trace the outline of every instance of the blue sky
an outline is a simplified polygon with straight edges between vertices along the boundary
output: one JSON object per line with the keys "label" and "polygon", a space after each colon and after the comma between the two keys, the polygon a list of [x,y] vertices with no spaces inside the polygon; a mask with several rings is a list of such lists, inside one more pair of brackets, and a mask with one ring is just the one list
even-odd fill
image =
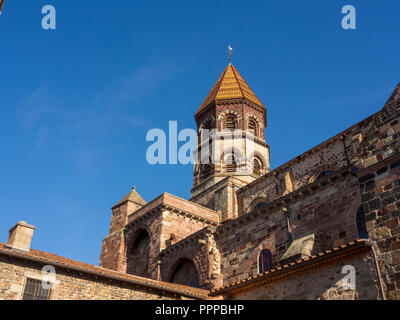
{"label": "blue sky", "polygon": [[[32,247],[93,264],[98,264],[102,239],[107,235],[111,212],[110,207],[123,197],[134,185],[147,202],[165,191],[189,199],[192,183],[192,167],[180,165],[152,166],[146,163],[145,152],[150,143],[145,141],[147,131],[153,128],[168,129],[168,120],[178,120],[178,129],[196,128],[193,115],[227,64],[227,44],[234,48],[233,63],[267,108],[268,125],[266,138],[271,147],[271,167],[276,167],[379,110],[400,81],[399,0],[373,1],[233,1],[114,1],[8,0],[0,17],[0,213],[0,242],[6,242],[9,228],[21,219],[37,226]],[[352,4],[357,9],[357,30],[341,29],[341,7]],[[57,13],[57,30],[46,30],[41,28],[42,8],[46,4],[54,5]]]}

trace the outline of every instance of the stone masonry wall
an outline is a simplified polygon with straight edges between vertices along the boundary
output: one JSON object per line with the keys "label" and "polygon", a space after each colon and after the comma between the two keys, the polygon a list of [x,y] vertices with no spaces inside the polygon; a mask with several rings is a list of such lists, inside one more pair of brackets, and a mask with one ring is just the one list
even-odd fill
{"label": "stone masonry wall", "polygon": [[[358,238],[356,223],[356,215],[362,201],[366,214],[368,230],[373,241],[378,241],[381,262],[389,296],[399,297],[399,262],[397,249],[399,245],[397,207],[397,184],[398,174],[395,170],[399,164],[395,163],[385,164],[386,160],[400,152],[400,90],[399,85],[382,110],[357,124],[237,191],[240,215],[249,215],[252,207],[258,202],[270,202],[281,198],[281,206],[289,207],[290,219],[294,237],[297,238],[309,232],[316,233],[315,250],[327,249]],[[276,211],[254,217],[246,217],[235,223],[231,223],[232,227],[227,234],[219,237],[219,244],[223,259],[224,283],[240,280],[257,272],[257,256],[264,247],[272,250],[274,263],[278,263],[279,257],[287,248],[288,244],[284,239],[287,232],[283,215],[278,207]],[[350,163],[355,164],[359,175],[365,175],[365,168],[377,167],[370,178],[361,177],[359,181],[355,171],[344,180],[332,182],[326,187],[315,192],[312,196],[306,195],[290,202],[283,200],[285,196],[300,192],[314,181],[315,177],[324,170],[342,170]],[[282,182],[286,172],[290,175],[292,190]]]}
{"label": "stone masonry wall", "polygon": [[[314,151],[271,172],[239,191],[239,196],[242,200],[241,207],[243,211],[238,214],[243,214],[249,212],[254,203],[259,197],[266,201],[272,201],[290,192],[298,189],[310,183],[320,173],[325,170],[329,170],[336,171],[346,166],[347,162],[342,141],[338,137],[327,144],[315,149]],[[288,174],[290,178],[290,186],[285,183],[285,177]]]}
{"label": "stone masonry wall", "polygon": [[124,259],[125,247],[125,240],[124,229],[128,221],[128,216],[141,207],[141,205],[128,201],[112,209],[110,228],[108,236],[103,240],[100,258],[100,266],[117,271],[125,272],[126,262]]}
{"label": "stone masonry wall", "polygon": [[208,226],[205,223],[169,209],[158,209],[158,213],[154,213],[150,215],[146,215],[145,219],[140,220],[140,222],[130,224],[127,228],[125,239],[125,250],[123,256],[124,264],[126,270],[126,251],[134,242],[137,236],[141,230],[146,230],[150,237],[149,273],[152,279],[159,280],[160,276],[158,266],[159,256],[160,252],[168,246],[173,244]]}
{"label": "stone masonry wall", "polygon": [[272,210],[244,215],[238,219],[218,228],[217,244],[222,256],[222,272],[224,276],[224,284],[241,280],[258,273],[258,256],[263,249],[271,250],[274,266],[279,265],[279,260],[289,246],[288,230],[286,218],[281,210],[283,206],[289,207],[290,217],[290,224],[294,238],[297,239],[310,233],[315,233],[315,242],[314,251],[317,253],[353,240],[357,238],[356,215],[361,204],[358,178],[349,173],[345,176],[334,181],[321,183],[319,187],[311,192],[291,199],[286,197],[287,202],[283,202]]}
{"label": "stone masonry wall", "polygon": [[165,247],[186,237],[206,227],[210,222],[215,223],[219,222],[217,213],[206,208],[166,193],[165,193],[143,206],[130,208],[129,203],[113,208],[112,224],[109,235],[103,241],[100,266],[125,273],[127,269],[127,252],[133,246],[136,239],[140,232],[145,230],[149,236],[150,242],[148,274],[154,279],[159,279],[160,273],[158,261],[159,259],[158,255]]}
{"label": "stone masonry wall", "polygon": [[285,173],[289,171],[294,191],[311,182],[316,176],[324,170],[337,170],[348,165],[348,161],[353,164],[360,170],[385,159],[400,151],[400,84],[380,111],[349,128],[337,135],[290,161],[240,190],[238,196],[242,202],[238,205],[242,210],[239,214],[245,214],[257,198],[262,198],[272,200],[281,197],[286,191],[281,185],[280,181]]}
{"label": "stone masonry wall", "polygon": [[[381,299],[380,294],[379,283],[377,280],[377,275],[372,255],[368,254],[351,258],[320,269],[309,272],[280,281],[271,283],[247,292],[238,293],[231,296],[224,297],[236,300],[329,300],[372,300]],[[345,289],[342,285],[342,280],[349,273],[342,273],[342,268],[347,265],[354,266],[356,273],[356,283],[354,289]]]}
{"label": "stone masonry wall", "polygon": [[199,283],[201,288],[208,289],[213,288],[213,286],[210,282],[211,278],[211,264],[208,247],[207,243],[201,243],[197,241],[191,241],[189,245],[182,246],[176,249],[171,253],[163,257],[163,263],[161,268],[162,272],[161,281],[170,281],[172,275],[179,263],[183,259],[187,259],[191,260],[194,264],[196,268],[197,272],[199,276]]}
{"label": "stone masonry wall", "polygon": [[392,159],[381,162],[361,172],[360,179],[360,184],[363,202],[363,209],[365,216],[366,226],[370,239],[376,243],[377,259],[378,259],[387,298],[392,299],[400,300],[400,155]]}
{"label": "stone masonry wall", "polygon": [[121,230],[109,235],[104,239],[103,239],[99,265],[104,268],[105,268],[121,272],[125,272],[126,265],[124,260],[125,244],[125,237],[124,232],[125,231]]}
{"label": "stone masonry wall", "polygon": [[255,119],[259,130],[258,135],[261,139],[265,140],[265,130],[266,125],[265,120],[265,110],[246,101],[237,102],[235,101],[228,102],[218,102],[216,106],[216,115],[217,123],[216,121],[217,129],[220,131],[224,129],[224,125],[223,122],[227,114],[233,114],[237,115],[237,125],[238,129],[247,130],[247,121],[249,116]]}
{"label": "stone masonry wall", "polygon": [[127,253],[131,248],[134,244],[137,236],[139,235],[141,231],[145,230],[149,236],[150,240],[149,249],[149,261],[144,263],[148,263],[148,272],[149,276],[153,279],[158,280],[158,265],[157,267],[158,255],[162,246],[162,213],[159,211],[153,213],[145,216],[146,218],[137,223],[132,224],[127,227],[124,236],[124,247],[122,253],[122,257],[123,263],[122,272],[126,272],[127,264]]}
{"label": "stone masonry wall", "polygon": [[[55,300],[148,300],[171,299],[178,299],[182,298],[179,294],[169,293],[162,290],[154,289],[121,281],[98,277],[88,274],[56,268],[56,279],[60,282],[52,292],[50,299]],[[4,255],[0,255],[0,300],[18,300],[22,299],[24,289],[27,278],[43,280],[41,271],[42,264],[11,257]]]}
{"label": "stone masonry wall", "polygon": [[351,139],[351,147],[350,152],[352,161],[356,164],[359,169],[365,168],[379,161],[381,161],[400,151],[400,125],[399,121],[400,115],[400,84],[399,84],[388,101],[380,111],[347,130]]}

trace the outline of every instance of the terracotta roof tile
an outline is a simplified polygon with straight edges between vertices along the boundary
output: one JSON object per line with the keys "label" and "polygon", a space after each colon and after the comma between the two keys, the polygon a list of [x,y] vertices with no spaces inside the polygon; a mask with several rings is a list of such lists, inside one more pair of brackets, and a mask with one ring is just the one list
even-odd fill
{"label": "terracotta roof tile", "polygon": [[[363,248],[370,245],[364,240],[358,239],[343,245],[338,248],[329,249],[312,256],[301,259],[294,262],[277,267],[271,270],[264,273],[255,275],[244,280],[222,286],[221,288],[211,290],[211,295],[220,294],[229,288],[230,290],[235,288],[239,286],[245,286],[248,284],[261,279],[268,279],[268,277],[272,277],[276,274],[277,276],[288,271],[288,269],[301,268],[303,263],[309,261],[313,264],[316,259],[320,260],[319,257],[325,257],[321,259],[323,259],[327,256],[336,254],[341,251],[344,251],[348,249],[360,247],[360,244]],[[279,273],[276,271],[282,271]]]}
{"label": "terracotta roof tile", "polygon": [[197,114],[207,107],[212,102],[220,100],[241,99],[246,99],[258,105],[259,106],[264,107],[260,100],[257,97],[237,70],[233,65],[229,64],[225,69],[207,96],[196,113]]}
{"label": "terracotta roof tile", "polygon": [[18,258],[51,264],[55,264],[59,267],[85,273],[94,274],[98,276],[112,279],[124,282],[128,282],[143,286],[180,294],[194,298],[198,298],[203,299],[207,298],[209,291],[177,284],[163,282],[137,276],[122,273],[85,263],[73,260],[43,251],[32,249],[28,252],[24,252],[19,250],[10,249],[5,243],[0,243],[0,254],[17,257]]}

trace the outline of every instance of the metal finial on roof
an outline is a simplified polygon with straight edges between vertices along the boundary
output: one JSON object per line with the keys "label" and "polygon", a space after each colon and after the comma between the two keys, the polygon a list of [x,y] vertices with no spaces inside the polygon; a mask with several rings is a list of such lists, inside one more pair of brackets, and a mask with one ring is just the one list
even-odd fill
{"label": "metal finial on roof", "polygon": [[228,47],[229,61],[230,66],[232,63],[232,52],[233,50],[231,46],[229,45],[228,44]]}

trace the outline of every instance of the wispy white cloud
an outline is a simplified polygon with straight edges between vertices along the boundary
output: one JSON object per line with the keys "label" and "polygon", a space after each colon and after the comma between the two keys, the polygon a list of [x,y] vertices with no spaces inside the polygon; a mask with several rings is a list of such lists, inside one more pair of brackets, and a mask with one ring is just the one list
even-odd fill
{"label": "wispy white cloud", "polygon": [[41,149],[41,148],[46,142],[49,138],[50,133],[48,128],[46,127],[40,127],[38,130],[36,140],[34,145],[34,149],[37,150]]}
{"label": "wispy white cloud", "polygon": [[[175,74],[171,65],[164,65],[144,67],[110,84],[95,95],[86,103],[78,107],[70,108],[74,102],[62,94],[58,94],[51,85],[45,83],[30,94],[23,100],[17,110],[17,118],[22,128],[27,131],[35,139],[31,146],[36,150],[56,144],[70,161],[76,170],[86,175],[92,176],[96,174],[102,164],[106,161],[109,151],[102,145],[101,140],[116,131],[127,130],[137,127],[149,126],[148,122],[135,116],[132,104],[143,98],[149,97]],[[105,128],[112,128],[110,131]]]}
{"label": "wispy white cloud", "polygon": [[136,72],[121,78],[116,84],[118,88],[111,97],[111,102],[119,104],[119,103],[132,102],[138,97],[142,95],[150,95],[154,93],[154,91],[174,73],[173,66],[166,64],[164,65],[160,65],[148,67],[143,67],[136,71]]}
{"label": "wispy white cloud", "polygon": [[21,102],[20,106],[17,110],[17,117],[21,125],[28,128],[37,125],[43,118],[60,117],[68,116],[68,112],[64,109],[60,107],[59,103],[55,97],[54,97],[48,84],[44,83],[38,88],[30,94]]}

